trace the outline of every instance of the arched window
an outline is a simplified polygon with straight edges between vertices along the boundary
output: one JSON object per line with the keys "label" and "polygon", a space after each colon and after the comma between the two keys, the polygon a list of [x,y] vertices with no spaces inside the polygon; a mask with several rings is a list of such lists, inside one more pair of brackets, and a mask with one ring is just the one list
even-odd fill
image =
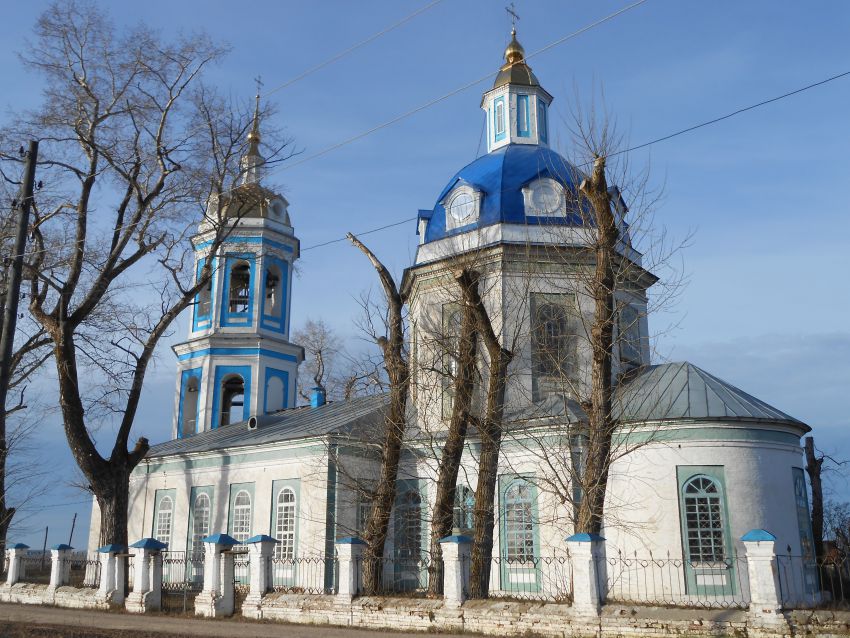
{"label": "arched window", "polygon": [[544,399],[551,393],[573,395],[578,376],[577,350],[579,335],[579,328],[575,313],[575,299],[573,295],[561,294],[531,294],[532,363],[533,398],[536,402]]}
{"label": "arched window", "polygon": [[263,308],[263,314],[269,317],[280,318],[282,309],[282,291],[283,285],[281,269],[276,265],[271,265],[266,269],[265,276],[265,296]]}
{"label": "arched window", "polygon": [[181,436],[187,436],[196,432],[197,423],[200,379],[197,375],[184,376],[184,385],[181,410],[182,419],[181,428]]}
{"label": "arched window", "polygon": [[196,496],[193,507],[192,520],[192,542],[191,551],[194,556],[201,556],[204,552],[204,544],[201,540],[210,534],[210,526],[211,504],[209,496],[205,493],[201,493]]}
{"label": "arched window", "polygon": [[461,485],[456,488],[454,509],[453,512],[453,527],[463,532],[473,529],[474,494],[470,488]]}
{"label": "arched window", "polygon": [[160,501],[157,513],[154,538],[162,543],[170,543],[173,517],[173,500],[168,496],[164,496]]}
{"label": "arched window", "polygon": [[244,418],[244,381],[242,377],[238,375],[232,375],[225,378],[222,383],[221,393],[220,420],[220,425],[227,425],[231,423],[236,422]]}
{"label": "arched window", "polygon": [[396,527],[396,553],[398,558],[412,558],[419,559],[422,545],[422,529],[421,496],[417,490],[409,490],[403,494],[398,506],[395,523]]}
{"label": "arched window", "polygon": [[726,558],[724,532],[723,507],[720,487],[714,480],[706,476],[694,476],[683,485],[683,499],[685,514],[686,543],[689,560],[694,563],[722,563]]}
{"label": "arched window", "polygon": [[231,527],[231,534],[234,539],[243,543],[249,538],[251,531],[251,498],[247,491],[241,490],[237,493],[233,503],[233,519]]}
{"label": "arched window", "polygon": [[250,290],[251,286],[250,267],[249,263],[243,260],[239,260],[232,263],[229,275],[229,288],[228,307],[231,314],[247,313],[250,309]]}
{"label": "arched window", "polygon": [[283,379],[279,375],[269,376],[266,387],[265,404],[266,407],[265,412],[270,413],[278,411],[284,408],[285,391]]}
{"label": "arched window", "polygon": [[504,520],[504,536],[505,546],[503,550],[504,556],[508,561],[525,562],[532,560],[535,555],[533,508],[533,502],[531,485],[524,481],[516,481],[505,491]]}
{"label": "arched window", "polygon": [[278,558],[291,560],[295,558],[296,495],[292,488],[286,487],[278,492],[276,508],[275,538],[280,541],[276,548],[276,553]]}

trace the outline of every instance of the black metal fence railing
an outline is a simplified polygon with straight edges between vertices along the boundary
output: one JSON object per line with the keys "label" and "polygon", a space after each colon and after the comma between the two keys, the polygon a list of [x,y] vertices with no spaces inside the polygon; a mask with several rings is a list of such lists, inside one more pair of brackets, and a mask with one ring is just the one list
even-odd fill
{"label": "black metal fence railing", "polygon": [[78,588],[84,587],[89,588],[96,588],[100,586],[101,565],[98,553],[87,554],[86,552],[75,552],[65,559],[68,570],[69,585]]}
{"label": "black metal fence railing", "polygon": [[306,556],[293,558],[270,558],[267,567],[269,571],[268,578],[269,590],[277,592],[308,594],[336,594],[338,583],[338,559],[333,556]]}
{"label": "black metal fence railing", "polygon": [[23,582],[37,584],[47,584],[50,582],[51,566],[51,556],[49,552],[29,552],[21,558],[23,570],[23,576],[19,579]]}
{"label": "black metal fence railing", "polygon": [[781,600],[784,608],[819,608],[845,610],[850,609],[850,556],[830,556],[818,561],[811,558],[787,554],[777,556],[777,563]]}
{"label": "black metal fence railing", "polygon": [[749,585],[747,561],[745,557],[736,556],[713,562],[696,562],[681,558],[650,556],[645,558],[621,554],[598,559],[596,565],[600,594],[605,601],[647,605],[710,608],[747,608],[749,604]]}
{"label": "black metal fence railing", "polygon": [[167,612],[188,613],[194,609],[194,599],[201,590],[203,586],[204,555],[189,553],[182,551],[164,551],[162,555],[162,609]]}
{"label": "black metal fence railing", "polygon": [[[573,597],[573,583],[571,563],[569,556],[509,558],[502,556],[493,558],[491,563],[489,597],[501,599],[528,600],[552,602],[571,602]],[[469,570],[465,564],[464,569]]]}
{"label": "black metal fence railing", "polygon": [[[427,594],[430,578],[437,578],[441,584],[443,577],[443,560],[436,560],[425,554],[419,557],[387,557],[376,559],[359,558],[354,566],[356,575],[355,592],[359,594],[367,594],[389,596],[423,596]],[[374,591],[366,591],[364,571],[369,569],[378,574],[378,588]]]}

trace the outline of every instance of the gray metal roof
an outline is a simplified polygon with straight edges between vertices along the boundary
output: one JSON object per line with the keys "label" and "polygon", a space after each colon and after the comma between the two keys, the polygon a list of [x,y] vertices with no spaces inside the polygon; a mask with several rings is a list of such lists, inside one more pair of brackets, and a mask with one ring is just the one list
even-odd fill
{"label": "gray metal roof", "polygon": [[347,434],[361,428],[368,431],[368,427],[380,420],[388,403],[388,395],[375,395],[339,402],[331,402],[317,408],[307,406],[282,411],[274,414],[258,417],[257,429],[249,430],[246,421],[220,427],[185,438],[172,440],[153,446],[147,454],[148,458],[211,451],[234,447],[255,446],[335,434]]}
{"label": "gray metal roof", "polygon": [[688,362],[678,362],[646,367],[630,380],[619,387],[614,407],[616,417],[622,422],[654,421],[687,419],[718,420],[750,419],[791,424],[809,430],[808,426],[798,420]]}

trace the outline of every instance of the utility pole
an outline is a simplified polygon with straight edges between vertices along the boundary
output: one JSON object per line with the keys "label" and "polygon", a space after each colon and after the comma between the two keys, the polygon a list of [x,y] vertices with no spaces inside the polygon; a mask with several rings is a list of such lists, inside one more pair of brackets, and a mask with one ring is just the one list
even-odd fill
{"label": "utility pole", "polygon": [[73,532],[74,534],[75,525],[77,517],[77,513],[75,512],[73,516],[70,534],[68,544],[72,546]]}
{"label": "utility pole", "polygon": [[15,242],[8,269],[8,274],[5,289],[5,299],[0,337],[0,549],[5,547],[7,530],[15,512],[14,508],[7,508],[5,486],[8,445],[6,437],[6,403],[12,370],[11,360],[15,336],[27,233],[30,209],[32,203],[38,150],[38,142],[33,140],[29,144],[25,159],[24,179],[18,204],[18,215]]}

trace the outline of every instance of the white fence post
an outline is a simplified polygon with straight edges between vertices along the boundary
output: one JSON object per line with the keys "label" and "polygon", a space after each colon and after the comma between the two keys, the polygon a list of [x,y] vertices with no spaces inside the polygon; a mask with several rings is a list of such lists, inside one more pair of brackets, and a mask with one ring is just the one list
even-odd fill
{"label": "white fence post", "polygon": [[[167,544],[152,538],[144,538],[130,545],[130,548],[137,550],[134,565],[134,577],[133,590],[127,598],[125,604],[126,611],[133,613],[143,613],[147,611],[156,611],[161,609],[162,565],[162,556],[161,552],[167,548]],[[123,591],[123,573],[118,584]],[[124,561],[118,561],[117,564],[123,565]]]}
{"label": "white fence post", "polygon": [[201,539],[206,545],[203,588],[196,598],[195,605],[195,614],[207,617],[219,617],[232,615],[234,610],[234,584],[233,579],[234,557],[232,553],[226,553],[240,542],[226,534],[220,533]]}
{"label": "white fence post", "polygon": [[17,543],[12,545],[7,546],[6,552],[8,559],[7,578],[6,585],[11,586],[18,582],[25,577],[25,565],[23,558],[27,553],[29,546],[21,543]]}
{"label": "white fence post", "polygon": [[243,603],[242,610],[243,616],[254,618],[262,618],[261,607],[262,600],[271,585],[269,574],[274,547],[279,541],[267,535],[257,535],[245,541],[250,547],[250,579],[248,595]]}
{"label": "white fence post", "polygon": [[365,542],[359,538],[351,536],[338,539],[336,544],[339,566],[339,584],[336,596],[337,601],[347,605],[358,592],[362,567],[362,558]]}
{"label": "white fence post", "polygon": [[[123,570],[117,569],[117,554],[125,552],[126,548],[116,544],[112,544],[98,548],[100,566],[100,580],[98,590],[99,595],[112,602],[119,604],[124,601],[124,595]],[[117,577],[119,573],[121,577],[120,582]]]}
{"label": "white fence post", "polygon": [[443,596],[446,607],[458,607],[462,605],[467,595],[467,588],[471,538],[463,535],[456,534],[444,538],[440,540],[443,562]]}
{"label": "white fence post", "polygon": [[599,561],[604,559],[604,538],[596,534],[581,533],[570,536],[566,540],[570,554],[573,577],[573,598],[572,611],[577,617],[598,618],[601,608],[601,598],[599,590],[598,575]]}
{"label": "white fence post", "polygon": [[768,531],[761,529],[754,529],[745,534],[741,539],[745,547],[748,567],[750,598],[749,617],[754,626],[774,628],[788,625],[783,614],[775,546],[776,537]]}
{"label": "white fence post", "polygon": [[59,544],[51,547],[51,571],[49,589],[54,589],[68,584],[70,579],[70,562],[69,560],[70,554],[73,549],[70,545],[64,544]]}

